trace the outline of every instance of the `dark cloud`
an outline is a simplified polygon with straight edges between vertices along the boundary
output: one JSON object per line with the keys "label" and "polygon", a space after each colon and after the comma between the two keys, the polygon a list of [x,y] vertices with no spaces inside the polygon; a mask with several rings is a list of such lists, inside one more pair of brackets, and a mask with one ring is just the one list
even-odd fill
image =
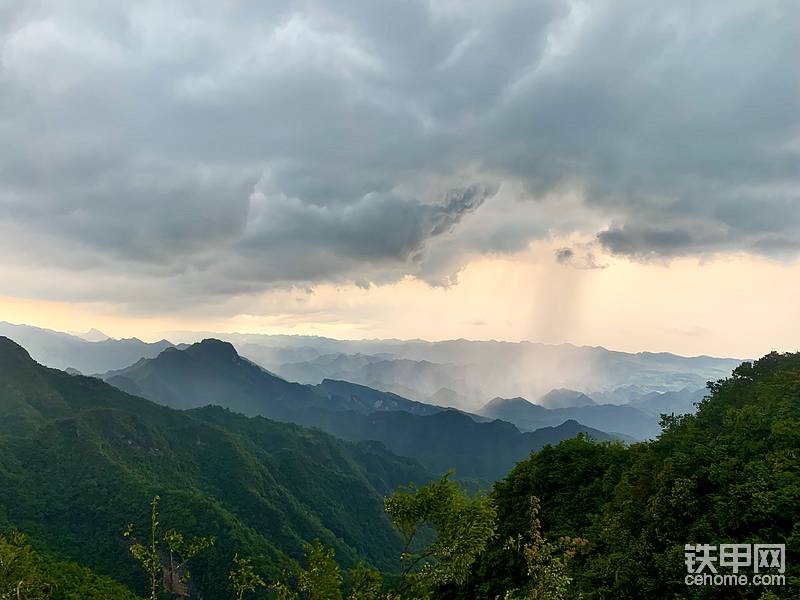
{"label": "dark cloud", "polygon": [[684,2],[645,6],[625,1],[591,10],[570,51],[549,69],[541,69],[487,130],[487,137],[502,131],[508,136],[498,148],[497,161],[527,179],[536,193],[573,182],[583,188],[587,201],[610,216],[618,224],[598,236],[606,250],[633,257],[660,257],[733,250],[774,255],[772,241],[779,232],[782,240],[800,235],[800,151],[800,79],[792,66],[796,61],[800,15],[797,5],[776,2],[766,12],[749,3],[717,3],[696,11]]}
{"label": "dark cloud", "polygon": [[646,258],[651,255],[660,256],[671,256],[689,251],[699,244],[688,231],[682,229],[644,228],[625,226],[620,228],[612,228],[598,234],[598,240],[603,247],[613,253]]}
{"label": "dark cloud", "polygon": [[562,247],[555,250],[554,255],[556,262],[562,265],[584,270],[603,269],[606,265],[600,264],[597,259],[589,244],[582,244],[581,247]]}
{"label": "dark cloud", "polygon": [[[399,273],[412,273],[418,271],[427,245],[437,237],[448,234],[465,215],[475,211],[487,199],[496,193],[494,186],[479,184],[450,190],[442,200],[427,202],[394,193],[371,193],[351,203],[313,204],[283,195],[270,179],[263,179],[251,199],[251,212],[248,228],[237,250],[249,259],[243,265],[261,280],[285,282],[299,278],[311,281],[336,281],[356,273],[362,274],[358,279],[377,282],[397,277]],[[260,261],[258,257],[268,257],[274,260]]]}
{"label": "dark cloud", "polygon": [[482,205],[486,198],[494,195],[497,191],[497,186],[478,184],[464,188],[450,190],[444,203],[433,210],[431,236],[441,235],[450,231],[460,222],[464,215],[473,212]]}
{"label": "dark cloud", "polygon": [[555,250],[555,255],[556,261],[560,264],[566,265],[570,263],[574,257],[574,252],[571,248],[567,247],[563,247]]}
{"label": "dark cloud", "polygon": [[[320,281],[380,283],[412,274],[432,283],[450,283],[467,259],[478,254],[517,252],[536,239],[572,235],[594,238],[604,251],[639,259],[735,251],[794,259],[800,250],[800,81],[798,69],[800,5],[792,2],[594,2],[504,0],[488,3],[352,0],[331,3],[272,1],[256,5],[195,2],[105,4],[0,2],[0,208],[1,250],[15,262],[81,271],[85,294],[116,301],[123,288],[109,285],[109,274],[127,273],[149,296],[227,297],[281,285],[312,286]],[[572,247],[557,252],[557,261],[582,269],[599,266],[591,249]],[[27,283],[7,280],[0,292],[13,293]],[[518,191],[495,195],[498,186]]]}

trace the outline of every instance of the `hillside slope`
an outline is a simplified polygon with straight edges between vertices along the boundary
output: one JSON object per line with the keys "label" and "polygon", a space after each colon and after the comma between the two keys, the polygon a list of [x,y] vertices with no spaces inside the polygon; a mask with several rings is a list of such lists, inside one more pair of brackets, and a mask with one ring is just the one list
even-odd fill
{"label": "hillside slope", "polygon": [[[540,497],[542,529],[554,539],[558,536],[581,536],[589,542],[572,564],[573,593],[589,600],[617,598],[771,598],[794,599],[800,597],[800,566],[796,559],[800,551],[800,354],[771,354],[753,363],[745,362],[730,377],[709,386],[708,397],[700,402],[697,413],[667,419],[666,429],[656,441],[629,446],[589,444],[582,440],[570,440],[546,449],[521,464],[495,485],[494,495],[500,525],[496,544],[482,556],[468,583],[459,589],[442,590],[438,597],[466,600],[494,596],[526,582],[526,566],[503,547],[504,540],[530,532],[530,496]],[[686,586],[685,544],[709,544],[715,547],[711,555],[717,559],[717,544],[784,544],[786,548],[786,580],[783,585]],[[731,568],[716,564],[720,574],[731,574]],[[739,571],[753,577],[750,564]],[[766,574],[779,575],[778,569],[767,569]]]}
{"label": "hillside slope", "polygon": [[381,442],[393,452],[415,458],[436,473],[453,468],[457,475],[491,481],[505,474],[514,464],[545,444],[557,442],[582,432],[598,440],[611,439],[605,432],[575,423],[563,424],[566,418],[542,432],[522,433],[512,424],[500,421],[478,422],[467,414],[415,402],[396,395],[345,382],[325,380],[319,387],[290,383],[263,370],[238,355],[231,344],[209,339],[191,346],[185,350],[169,349],[154,359],[144,360],[121,372],[110,375],[108,382],[162,404],[186,408],[213,403],[250,415],[259,415],[318,428],[348,440],[372,440]]}
{"label": "hillside slope", "polygon": [[379,444],[343,442],[324,433],[260,418],[248,418],[214,406],[184,413],[123,393],[95,378],[74,376],[36,364],[20,346],[0,336],[0,501],[2,520],[30,534],[34,542],[61,558],[79,561],[97,572],[141,589],[141,576],[120,535],[128,521],[144,522],[150,497],[162,495],[162,521],[192,534],[213,534],[219,542],[201,563],[197,584],[206,597],[227,598],[227,571],[235,550],[257,558],[258,570],[274,576],[302,555],[302,542],[318,538],[335,549],[344,565],[362,558],[379,567],[393,568],[401,546],[383,511],[383,497],[402,484],[427,481],[430,477],[416,462],[390,454]]}

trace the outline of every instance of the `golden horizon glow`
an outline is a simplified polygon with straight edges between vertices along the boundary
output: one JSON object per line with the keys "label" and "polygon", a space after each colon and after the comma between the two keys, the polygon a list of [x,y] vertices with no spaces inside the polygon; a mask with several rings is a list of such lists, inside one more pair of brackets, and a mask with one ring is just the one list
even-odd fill
{"label": "golden horizon glow", "polygon": [[318,285],[311,291],[275,290],[242,300],[237,315],[192,313],[151,315],[127,314],[121,306],[101,303],[73,303],[0,296],[0,320],[64,331],[84,331],[94,327],[115,338],[134,337],[150,341],[183,337],[175,332],[196,331],[313,335],[347,339],[377,338],[490,339],[599,346],[622,351],[667,351],[683,355],[704,354],[744,358],[760,356],[771,350],[792,351],[800,348],[800,266],[741,255],[720,256],[711,260],[679,259],[667,264],[641,263],[604,257],[605,268],[586,270],[565,267],[552,260],[553,243],[542,242],[513,257],[483,257],[472,260],[460,273],[457,283],[447,288],[433,287],[410,276],[394,284],[363,288],[352,285]]}

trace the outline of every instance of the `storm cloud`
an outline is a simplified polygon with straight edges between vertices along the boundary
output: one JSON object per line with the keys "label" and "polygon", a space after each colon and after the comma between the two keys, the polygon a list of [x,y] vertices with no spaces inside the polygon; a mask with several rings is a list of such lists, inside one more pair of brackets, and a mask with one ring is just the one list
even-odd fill
{"label": "storm cloud", "polygon": [[[642,260],[742,251],[790,260],[800,254],[800,4],[788,1],[654,3],[502,0],[498,2],[341,0],[304,2],[1,2],[0,9],[0,245],[4,263],[82,273],[82,294],[116,302],[121,292],[108,275],[126,272],[148,301],[247,294],[275,286],[311,286],[323,282],[385,283],[411,275],[435,284],[449,283],[470,256],[516,252],[537,239],[575,235],[594,240],[595,250]],[[67,286],[44,293],[42,283],[4,278],[0,294],[25,289],[57,298],[71,295]],[[566,265],[595,269],[594,249],[564,249],[555,258]],[[582,207],[566,220],[558,200]]]}

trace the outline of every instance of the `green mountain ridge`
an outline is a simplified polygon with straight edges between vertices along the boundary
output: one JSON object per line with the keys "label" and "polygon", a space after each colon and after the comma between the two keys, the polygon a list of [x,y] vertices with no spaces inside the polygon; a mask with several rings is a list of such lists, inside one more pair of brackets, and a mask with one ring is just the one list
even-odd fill
{"label": "green mountain ridge", "polygon": [[[125,393],[94,378],[72,375],[36,364],[18,344],[0,336],[0,529],[15,526],[30,534],[37,551],[27,554],[36,582],[39,572],[91,591],[53,599],[135,598],[116,581],[141,592],[142,577],[121,536],[121,521],[147,522],[146,503],[154,493],[162,493],[161,521],[188,534],[215,534],[219,544],[193,564],[195,590],[201,597],[227,600],[226,577],[234,551],[253,557],[255,570],[274,582],[299,556],[299,542],[316,538],[336,550],[336,560],[346,566],[363,557],[382,569],[395,570],[399,543],[381,510],[381,496],[405,481],[422,481],[429,476],[416,462],[389,454],[380,443],[346,443],[318,431],[234,413],[215,405],[180,412]],[[618,442],[594,443],[581,436],[545,446],[496,482],[489,500],[497,517],[492,538],[469,567],[467,579],[440,583],[430,598],[460,600],[491,598],[551,598],[597,600],[651,598],[783,600],[797,599],[800,588],[800,420],[800,354],[771,354],[757,361],[742,363],[729,378],[711,384],[696,413],[664,418],[664,430],[655,440],[626,446]],[[685,544],[786,544],[785,580],[766,586],[686,586]],[[450,422],[481,427],[466,414],[450,410],[422,416],[399,411],[339,412],[369,420],[374,429],[393,415],[437,424],[440,438]],[[26,550],[0,531],[0,559]],[[213,346],[220,354],[208,364],[239,365],[228,347]],[[489,424],[508,434],[518,431],[511,423],[496,421]],[[581,540],[572,546],[560,536]],[[539,520],[531,524],[533,506]]]}
{"label": "green mountain ridge", "polygon": [[230,343],[207,339],[182,350],[169,348],[154,359],[141,360],[129,368],[112,374],[107,380],[111,384],[165,405],[177,408],[217,404],[247,415],[256,415],[316,427],[347,440],[371,440],[381,442],[392,452],[417,459],[433,472],[443,472],[453,468],[457,476],[492,481],[502,476],[518,462],[545,445],[572,437],[582,432],[598,440],[613,439],[609,434],[566,418],[539,431],[522,433],[511,423],[498,420],[486,422],[454,409],[442,409],[348,382],[326,380],[317,387],[288,382],[271,374],[238,355]]}
{"label": "green mountain ridge", "polygon": [[[696,413],[666,418],[664,432],[655,440],[626,447],[620,444],[591,444],[577,438],[546,448],[516,466],[506,477],[495,484],[492,496],[499,516],[496,543],[479,558],[466,585],[440,590],[436,597],[448,600],[502,597],[506,590],[525,585],[528,578],[525,562],[507,550],[506,541],[521,536],[525,540],[531,527],[530,497],[541,499],[541,526],[551,540],[563,536],[584,538],[585,546],[570,564],[570,598],[593,600],[681,598],[686,600],[735,599],[770,600],[800,598],[800,424],[800,354],[770,354],[755,362],[743,362],[729,378],[711,383]],[[767,574],[785,576],[785,582],[774,585],[686,585],[686,544],[710,544],[716,562],[719,544],[785,544],[785,573],[769,568]],[[747,565],[738,572],[753,577],[753,565]],[[714,564],[720,574],[731,574],[730,567]]]}
{"label": "green mountain ridge", "polygon": [[346,443],[322,432],[260,418],[248,418],[216,406],[181,412],[127,394],[95,378],[71,375],[36,364],[22,347],[0,336],[0,522],[28,533],[36,546],[45,548],[57,558],[77,561],[134,589],[142,589],[142,577],[120,534],[128,521],[144,522],[148,500],[156,494],[162,495],[162,520],[190,534],[215,534],[219,543],[198,562],[197,589],[209,598],[229,598],[226,581],[231,558],[237,551],[252,557],[259,571],[274,577],[301,557],[303,541],[318,539],[334,549],[345,566],[361,559],[381,569],[395,568],[401,542],[383,512],[383,497],[404,483],[423,483],[432,477],[415,461],[393,455],[377,443]]}

